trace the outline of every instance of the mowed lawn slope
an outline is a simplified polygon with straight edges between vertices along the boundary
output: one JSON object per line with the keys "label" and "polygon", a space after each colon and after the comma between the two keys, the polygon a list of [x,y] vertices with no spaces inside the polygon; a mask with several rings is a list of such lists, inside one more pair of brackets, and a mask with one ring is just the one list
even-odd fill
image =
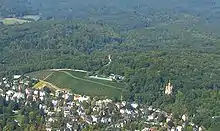
{"label": "mowed lawn slope", "polygon": [[43,80],[55,71],[49,70],[42,70],[40,71],[32,72],[25,75],[32,77],[33,78],[34,78]]}
{"label": "mowed lawn slope", "polygon": [[117,83],[112,81],[105,80],[101,80],[99,79],[89,78],[86,74],[86,73],[81,72],[69,71],[65,71],[67,72],[74,76],[77,76],[82,78],[85,79],[95,82],[101,83],[107,85],[108,85],[119,88],[123,88],[125,86],[121,83]]}
{"label": "mowed lawn slope", "polygon": [[73,91],[73,93],[82,94],[93,96],[102,96],[115,97],[119,99],[121,96],[122,90],[120,89],[122,86],[121,84],[109,81],[102,80],[90,79],[87,75],[87,73],[72,71],[61,71],[43,70],[45,71],[40,71],[27,74],[28,75],[31,77],[32,77],[46,81],[60,88],[64,88],[69,89]]}

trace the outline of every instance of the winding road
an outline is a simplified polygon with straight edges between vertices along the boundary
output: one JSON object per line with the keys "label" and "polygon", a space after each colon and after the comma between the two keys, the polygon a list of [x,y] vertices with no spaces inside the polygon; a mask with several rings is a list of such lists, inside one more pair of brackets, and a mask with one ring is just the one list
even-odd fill
{"label": "winding road", "polygon": [[108,55],[109,62],[107,62],[109,63],[104,66],[106,66],[110,65],[112,61],[111,56],[112,55]]}

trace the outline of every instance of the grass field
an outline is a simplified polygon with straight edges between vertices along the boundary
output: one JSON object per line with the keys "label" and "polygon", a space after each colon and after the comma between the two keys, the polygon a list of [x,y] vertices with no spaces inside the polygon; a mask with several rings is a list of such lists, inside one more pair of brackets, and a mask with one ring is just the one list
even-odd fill
{"label": "grass field", "polygon": [[32,77],[43,80],[52,84],[57,87],[65,89],[69,89],[78,94],[83,94],[93,96],[106,96],[120,98],[122,92],[121,88],[122,86],[123,85],[115,82],[114,82],[102,80],[90,79],[87,75],[87,73],[78,72],[72,71],[57,71],[43,70],[45,71],[40,71],[27,74],[28,75],[31,77]]}
{"label": "grass field", "polygon": [[68,71],[67,72],[75,76],[81,77],[81,78],[94,81],[94,82],[103,83],[104,84],[113,86],[122,88],[125,86],[121,83],[117,83],[112,81],[102,80],[98,79],[90,78],[84,73],[80,72]]}
{"label": "grass field", "polygon": [[47,70],[40,70],[42,71],[38,71],[26,74],[26,75],[31,77],[34,78],[43,80],[52,73],[53,73],[53,71]]}
{"label": "grass field", "polygon": [[18,24],[22,24],[30,21],[14,18],[5,18],[0,21],[4,23],[2,24],[9,25]]}

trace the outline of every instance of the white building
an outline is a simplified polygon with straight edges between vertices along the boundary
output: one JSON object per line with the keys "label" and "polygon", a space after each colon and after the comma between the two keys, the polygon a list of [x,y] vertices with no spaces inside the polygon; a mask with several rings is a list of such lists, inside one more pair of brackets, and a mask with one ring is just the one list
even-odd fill
{"label": "white building", "polygon": [[176,131],[183,131],[183,130],[182,126],[177,126]]}
{"label": "white building", "polygon": [[14,79],[18,79],[21,78],[21,75],[14,75],[13,77]]}
{"label": "white building", "polygon": [[92,116],[92,121],[97,123],[98,119],[94,116],[92,114],[91,118]]}
{"label": "white building", "polygon": [[202,127],[199,127],[199,131],[203,131]]}
{"label": "white building", "polygon": [[184,122],[187,121],[188,118],[186,114],[184,114],[183,116],[182,114],[182,119]]}
{"label": "white building", "polygon": [[134,103],[132,103],[131,106],[136,109],[138,106],[138,104]]}
{"label": "white building", "polygon": [[71,124],[67,123],[66,126],[69,130],[73,130],[72,129],[73,126]]}
{"label": "white building", "polygon": [[147,120],[150,121],[154,120],[154,116],[153,115],[149,115]]}

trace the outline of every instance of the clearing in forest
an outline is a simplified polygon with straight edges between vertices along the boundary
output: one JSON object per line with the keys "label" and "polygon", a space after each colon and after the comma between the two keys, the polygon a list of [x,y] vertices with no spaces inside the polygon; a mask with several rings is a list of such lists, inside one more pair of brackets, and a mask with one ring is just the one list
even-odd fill
{"label": "clearing in forest", "polygon": [[68,89],[75,93],[79,94],[83,94],[93,96],[105,96],[114,97],[119,99],[121,97],[122,93],[122,89],[121,89],[123,85],[122,84],[110,81],[101,80],[91,79],[87,76],[87,73],[68,70],[52,71],[54,70],[43,70],[45,71],[41,71],[30,73],[29,72],[29,76],[35,78],[42,80],[45,82],[47,82],[56,87],[58,87],[61,89]]}
{"label": "clearing in forest", "polygon": [[16,18],[2,18],[4,19],[0,20],[4,25],[9,25],[18,24],[22,24],[27,22],[31,22],[27,20],[24,20]]}

